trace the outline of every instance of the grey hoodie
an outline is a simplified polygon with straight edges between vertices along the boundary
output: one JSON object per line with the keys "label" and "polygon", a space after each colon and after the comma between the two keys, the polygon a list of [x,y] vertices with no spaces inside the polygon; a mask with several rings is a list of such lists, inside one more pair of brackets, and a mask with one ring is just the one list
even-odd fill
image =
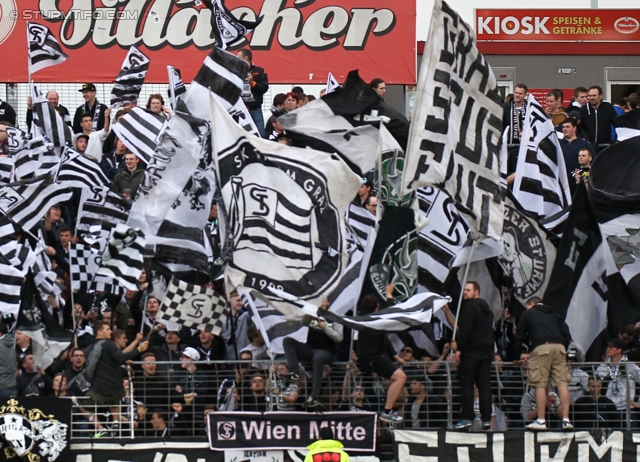
{"label": "grey hoodie", "polygon": [[12,388],[16,389],[16,364],[17,360],[13,334],[4,334],[0,339],[0,390],[4,390]]}

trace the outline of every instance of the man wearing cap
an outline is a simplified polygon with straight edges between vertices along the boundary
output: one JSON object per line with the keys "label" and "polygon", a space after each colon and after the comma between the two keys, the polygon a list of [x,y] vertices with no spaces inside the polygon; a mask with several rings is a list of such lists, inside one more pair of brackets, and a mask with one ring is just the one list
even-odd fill
{"label": "man wearing cap", "polygon": [[546,430],[547,389],[550,377],[552,385],[557,387],[560,403],[557,410],[563,417],[562,429],[569,430],[574,428],[569,419],[570,397],[568,385],[572,381],[566,361],[567,349],[571,341],[569,329],[560,311],[550,306],[540,303],[534,304],[529,302],[525,305],[526,310],[522,315],[517,327],[514,350],[517,358],[520,354],[523,342],[527,336],[531,339],[532,352],[527,375],[527,382],[530,387],[535,387],[535,400],[537,404],[537,419],[525,427],[532,430]]}
{"label": "man wearing cap", "polygon": [[342,449],[344,447],[342,443],[334,439],[333,430],[329,427],[323,427],[319,429],[318,436],[318,440],[307,447],[309,451],[305,457],[304,462],[324,462],[328,461],[335,462],[349,462],[350,459],[348,454]]}
{"label": "man wearing cap", "polygon": [[355,205],[365,208],[365,205],[368,197],[370,196],[373,185],[372,179],[368,177],[362,177],[363,183],[360,187],[357,194],[352,203]]}
{"label": "man wearing cap", "polygon": [[105,112],[107,106],[98,102],[96,98],[96,86],[92,83],[85,83],[80,90],[86,102],[77,108],[74,116],[73,125],[73,129],[74,133],[80,133],[84,130],[81,125],[82,120],[81,117],[83,114],[88,113],[92,116],[92,131],[98,131],[104,128],[105,120]]}
{"label": "man wearing cap", "polygon": [[[603,385],[606,384],[607,388],[606,395],[615,405],[617,409],[621,414],[622,422],[626,421],[626,412],[630,404],[635,406],[636,383],[640,381],[640,368],[634,363],[628,361],[627,357],[623,353],[624,343],[621,339],[617,338],[609,341],[606,350],[606,358],[605,363],[600,365],[596,370],[596,375],[603,380]],[[636,420],[633,416],[631,420]]]}

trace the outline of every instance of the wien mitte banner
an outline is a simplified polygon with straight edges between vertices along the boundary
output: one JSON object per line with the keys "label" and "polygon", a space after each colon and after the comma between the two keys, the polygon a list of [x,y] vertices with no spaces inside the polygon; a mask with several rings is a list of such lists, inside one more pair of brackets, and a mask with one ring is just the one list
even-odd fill
{"label": "wien mitte banner", "polygon": [[[64,63],[41,70],[32,75],[35,82],[112,82],[130,46],[134,45],[151,60],[146,83],[167,83],[167,64],[179,68],[186,83],[191,82],[214,43],[210,10],[198,0],[0,0],[0,54],[10,62],[0,67],[0,82],[23,82],[28,80],[27,57],[27,22],[39,24],[48,28],[69,57]],[[413,84],[416,78],[415,2],[387,0],[227,0],[225,4],[236,17],[250,21],[262,17],[262,22],[240,43],[228,49],[231,53],[247,45],[252,50],[254,63],[267,71],[270,83],[324,84],[330,71],[341,84],[350,70],[357,68],[366,81],[379,77],[392,84]]]}

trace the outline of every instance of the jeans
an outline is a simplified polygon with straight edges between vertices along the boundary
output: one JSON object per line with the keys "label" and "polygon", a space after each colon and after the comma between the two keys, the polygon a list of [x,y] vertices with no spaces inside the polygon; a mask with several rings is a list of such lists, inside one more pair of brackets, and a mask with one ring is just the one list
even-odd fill
{"label": "jeans", "polygon": [[255,123],[262,138],[265,138],[265,124],[263,115],[262,108],[257,108],[259,109],[254,109],[248,110],[254,122]]}
{"label": "jeans", "polygon": [[474,385],[476,385],[479,391],[479,405],[481,417],[483,422],[490,422],[492,411],[490,374],[491,376],[492,353],[488,352],[484,353],[480,352],[463,352],[458,370],[461,388],[462,412],[462,419],[465,420],[473,421],[475,417],[474,406]]}
{"label": "jeans", "polygon": [[286,337],[283,342],[284,351],[290,372],[299,374],[299,360],[310,361],[312,364],[312,387],[311,398],[318,400],[322,383],[322,378],[325,364],[329,364],[334,360],[333,355],[330,351],[322,349],[314,349],[294,339]]}

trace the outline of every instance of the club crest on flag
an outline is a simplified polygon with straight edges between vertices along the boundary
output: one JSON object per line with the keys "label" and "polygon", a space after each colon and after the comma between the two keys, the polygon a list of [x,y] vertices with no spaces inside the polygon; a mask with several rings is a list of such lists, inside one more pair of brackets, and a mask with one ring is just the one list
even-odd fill
{"label": "club crest on flag", "polygon": [[505,215],[503,239],[504,243],[504,252],[498,259],[506,274],[511,277],[515,294],[519,299],[526,300],[540,290],[547,278],[547,256],[544,245],[545,237],[530,223],[531,219],[527,217],[514,208],[505,204]]}

